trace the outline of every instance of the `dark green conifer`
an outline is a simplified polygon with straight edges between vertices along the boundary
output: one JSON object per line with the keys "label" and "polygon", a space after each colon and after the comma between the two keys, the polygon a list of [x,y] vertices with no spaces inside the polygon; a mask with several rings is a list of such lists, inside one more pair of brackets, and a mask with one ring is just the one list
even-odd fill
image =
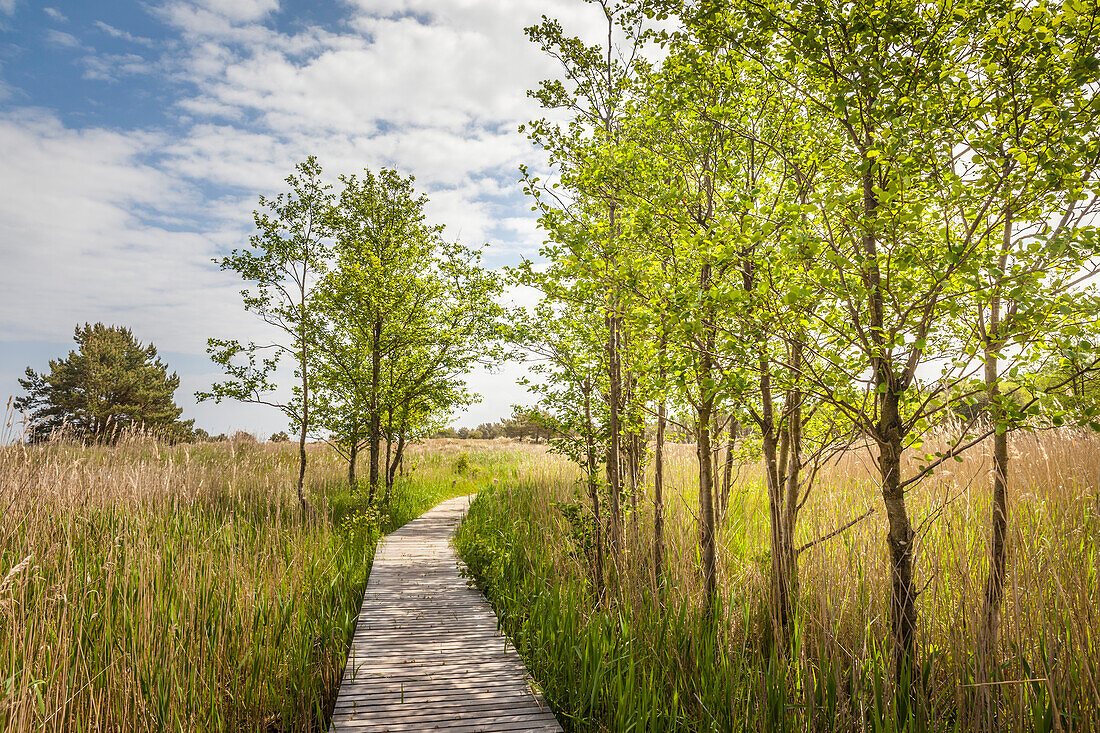
{"label": "dark green conifer", "polygon": [[28,394],[15,401],[15,408],[26,412],[30,422],[27,438],[33,441],[45,440],[55,431],[62,428],[69,430],[79,439],[97,442],[112,442],[127,430],[138,429],[149,431],[169,440],[187,440],[193,432],[193,420],[180,421],[182,409],[174,403],[173,396],[181,381],[176,373],[168,373],[167,366],[158,358],[155,345],[139,343],[127,327],[86,324],[75,328],[74,336],[77,346],[65,359],[50,360],[48,373],[38,373],[28,366],[25,379],[18,380]]}

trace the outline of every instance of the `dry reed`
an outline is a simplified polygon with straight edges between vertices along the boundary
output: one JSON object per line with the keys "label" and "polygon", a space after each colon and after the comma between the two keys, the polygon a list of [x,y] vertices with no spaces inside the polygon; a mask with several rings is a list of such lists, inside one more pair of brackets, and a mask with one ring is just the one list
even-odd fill
{"label": "dry reed", "polygon": [[[1008,575],[999,652],[1001,721],[1004,730],[1032,730],[1070,725],[1080,730],[1100,730],[1100,652],[1095,631],[1100,628],[1097,544],[1100,537],[1100,437],[1086,431],[1062,430],[1013,435]],[[885,521],[878,511],[832,539],[810,547],[801,555],[797,655],[788,662],[784,720],[794,729],[814,730],[822,726],[814,699],[825,675],[834,674],[833,691],[839,698],[827,729],[862,729],[888,706],[882,686],[889,687],[887,598],[889,566],[885,546]],[[916,567],[921,586],[919,654],[931,726],[944,730],[966,723],[975,703],[973,682],[976,637],[988,564],[991,446],[982,445],[942,467],[907,495],[918,541]],[[743,689],[730,690],[731,718],[747,728],[771,729],[760,702],[775,694],[776,677],[766,671],[771,636],[768,630],[768,512],[760,472],[753,464],[742,464],[719,538],[720,585],[727,610],[723,640],[731,656],[755,662],[759,671]],[[588,571],[575,528],[559,508],[561,503],[583,503],[579,472],[563,459],[549,454],[524,462],[517,487],[501,494],[499,512],[523,518],[512,525],[534,568],[558,585],[587,578]],[[667,453],[665,608],[700,608],[695,447],[670,445]],[[853,449],[823,470],[800,518],[798,545],[810,543],[879,504],[871,454]],[[632,620],[633,643],[656,647],[664,629],[641,621],[658,591],[652,571],[652,500],[640,501],[636,538],[628,515],[618,589],[622,613]],[[671,675],[690,674],[691,659],[681,657]],[[946,437],[931,437],[924,451],[944,450]],[[595,604],[578,611],[587,617],[600,612]]]}

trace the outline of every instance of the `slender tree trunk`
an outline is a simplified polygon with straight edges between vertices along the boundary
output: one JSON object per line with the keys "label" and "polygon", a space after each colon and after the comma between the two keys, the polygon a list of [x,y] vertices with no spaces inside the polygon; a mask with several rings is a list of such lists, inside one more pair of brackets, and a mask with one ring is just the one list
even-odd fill
{"label": "slender tree trunk", "polygon": [[384,483],[388,484],[389,478],[389,471],[393,455],[392,429],[386,432],[384,440],[385,444],[385,448],[381,462],[382,476]]}
{"label": "slender tree trunk", "polygon": [[[873,342],[869,360],[879,411],[879,421],[874,430],[879,449],[879,467],[881,490],[888,521],[887,542],[891,565],[890,616],[894,654],[896,718],[899,726],[906,726],[915,697],[914,672],[915,668],[916,596],[913,573],[913,531],[901,482],[901,460],[903,452],[904,428],[899,411],[899,391],[905,387],[896,380],[888,360],[884,333],[885,307],[881,273],[878,263],[877,238],[872,223],[879,207],[875,187],[876,164],[864,153],[862,181],[865,227],[862,242],[869,310],[867,328]],[[873,146],[868,131],[867,150]]]}
{"label": "slender tree trunk", "polygon": [[723,477],[719,504],[720,512],[718,519],[719,523],[723,524],[728,514],[729,503],[732,487],[732,480],[734,461],[734,452],[736,448],[736,435],[738,428],[737,420],[731,418],[728,433],[723,471]]}
{"label": "slender tree trunk", "polygon": [[658,411],[655,444],[654,467],[654,563],[655,578],[659,586],[663,583],[664,563],[663,535],[664,531],[664,449],[666,437],[667,409],[665,400],[663,396],[658,406]]}
{"label": "slender tree trunk", "polygon": [[710,263],[705,260],[700,269],[700,290],[709,301],[704,308],[704,319],[705,339],[699,361],[698,375],[700,390],[700,401],[697,409],[698,437],[700,536],[707,618],[711,618],[717,599],[717,577],[715,528],[713,508],[713,479],[711,422],[714,406],[714,381],[712,357],[714,350],[714,307],[709,302],[712,284]]}
{"label": "slender tree trunk", "polygon": [[404,451],[407,445],[407,441],[406,428],[403,427],[399,436],[397,452],[395,458],[395,468],[394,475],[391,479],[391,488],[395,482],[395,479],[398,474],[399,470],[403,463],[404,455]]}
{"label": "slender tree trunk", "polygon": [[299,500],[303,511],[308,512],[311,508],[304,491],[304,485],[307,462],[306,442],[307,434],[306,422],[303,418],[302,426],[299,438],[299,470],[296,487]]}
{"label": "slender tree trunk", "polygon": [[[387,423],[385,431],[385,447],[384,458],[382,461],[382,471],[386,489],[385,494],[388,500],[391,484],[391,467],[393,464],[393,438],[394,434],[393,421],[393,409],[387,410]],[[392,369],[391,371],[391,380],[392,378]]]}
{"label": "slender tree trunk", "polygon": [[[624,453],[625,468],[629,484],[631,500],[631,515],[632,547],[637,548],[640,542],[639,517],[641,510],[639,498],[639,485],[642,479],[641,472],[643,446],[638,431],[644,431],[644,422],[637,413],[636,394],[637,378],[629,367],[622,380],[625,390],[623,401],[624,411],[628,418],[626,433],[627,444]],[[628,352],[629,340],[629,332],[620,324],[620,365],[623,351]]]}
{"label": "slender tree trunk", "polygon": [[[622,546],[622,517],[620,503],[622,484],[621,462],[622,458],[620,416],[622,391],[619,330],[620,326],[620,296],[617,283],[611,285],[607,312],[609,328],[608,339],[609,409],[609,429],[610,435],[607,465],[611,521],[611,551],[614,574],[614,582],[617,590]],[[616,262],[617,212],[618,205],[613,193],[605,196],[607,207],[608,235],[608,247],[605,260],[606,273],[612,281],[617,275],[611,271]],[[614,22],[612,14],[604,7],[607,24],[607,41],[605,62],[606,90],[609,94],[614,87],[613,42]],[[601,119],[607,139],[611,144],[617,142],[614,111],[609,108],[600,109],[598,104],[596,110]]]}
{"label": "slender tree trunk", "polygon": [[369,501],[372,502],[379,485],[380,465],[380,447],[381,417],[380,412],[381,348],[382,318],[377,317],[373,325],[371,389],[369,410],[370,414],[369,441],[370,462],[369,473]]}
{"label": "slender tree trunk", "polygon": [[796,337],[791,344],[791,360],[793,385],[788,394],[788,462],[785,479],[786,483],[786,494],[784,502],[783,529],[783,553],[782,557],[788,592],[788,613],[792,612],[797,602],[798,592],[798,570],[795,552],[794,539],[797,524],[802,443],[802,403],[803,397],[798,380],[801,372],[804,344]]}
{"label": "slender tree trunk", "polygon": [[901,485],[901,459],[903,451],[901,422],[898,410],[898,397],[891,390],[896,388],[887,381],[888,386],[882,401],[883,406],[879,431],[879,467],[883,498],[889,525],[887,540],[891,564],[890,618],[892,631],[897,692],[897,710],[899,722],[908,720],[909,706],[914,698],[915,638],[917,616],[916,609],[916,592],[913,575],[913,531]]}
{"label": "slender tree trunk", "polygon": [[386,480],[386,496],[388,501],[394,487],[399,468],[403,461],[404,451],[406,444],[406,434],[405,423],[403,422],[399,432],[395,451],[392,460],[388,462]]}
{"label": "slender tree trunk", "polygon": [[385,469],[385,488],[384,501],[387,506],[391,498],[396,476],[397,467],[402,459],[406,439],[409,405],[405,404],[402,409],[401,417],[397,429],[397,440],[396,449],[391,455],[392,443],[392,438],[394,431],[392,410],[389,414],[387,428],[387,443]]}
{"label": "slender tree trunk", "polygon": [[[993,486],[990,543],[990,567],[984,596],[983,621],[979,643],[979,665],[978,694],[986,731],[995,731],[997,726],[997,691],[993,688],[1006,570],[1007,500],[1009,463],[1007,417],[1000,388],[998,353],[1003,344],[1001,333],[1001,310],[1000,281],[994,288],[985,340],[984,380],[996,429],[993,438]],[[1008,252],[1012,239],[1012,211],[1006,211],[1004,242],[999,260],[1000,271],[1005,272]]]}
{"label": "slender tree trunk", "polygon": [[618,567],[622,542],[622,519],[620,503],[621,487],[620,463],[621,457],[620,390],[618,354],[618,318],[612,310],[609,320],[608,355],[610,384],[609,395],[609,447],[606,467],[608,478],[610,506],[610,539],[612,559],[615,566]]}
{"label": "slender tree trunk", "polygon": [[622,364],[622,355],[627,349],[629,334],[620,320],[619,329],[619,346],[618,351],[622,406],[621,413],[625,419],[620,418],[625,445],[620,444],[621,456],[620,475],[629,488],[630,502],[630,513],[631,547],[636,548],[639,543],[639,535],[638,516],[639,512],[638,495],[638,467],[636,439],[636,416],[634,412],[634,378],[629,368],[623,371]]}
{"label": "slender tree trunk", "polygon": [[357,455],[359,446],[358,436],[353,434],[349,453],[348,466],[348,482],[350,490],[355,488]]}
{"label": "slender tree trunk", "polygon": [[699,465],[699,520],[700,542],[707,619],[711,617],[717,596],[717,582],[716,553],[713,508],[713,492],[712,447],[710,421],[711,400],[703,400],[698,410],[698,438],[697,453]]}
{"label": "slender tree trunk", "polygon": [[595,539],[596,565],[594,573],[598,595],[602,598],[604,591],[603,529],[599,498],[596,455],[595,433],[591,411],[591,393],[592,389],[591,380],[586,378],[583,388],[586,434],[585,432],[586,449],[588,490],[593,512],[595,529]]}
{"label": "slender tree trunk", "polygon": [[711,435],[712,447],[712,468],[713,474],[712,487],[713,513],[715,520],[715,530],[716,542],[721,533],[722,527],[720,519],[720,504],[721,500],[720,483],[721,472],[723,464],[721,460],[723,423],[719,418],[717,409],[715,409],[712,425]]}
{"label": "slender tree trunk", "polygon": [[789,637],[790,603],[790,587],[788,571],[785,528],[784,493],[785,487],[782,482],[782,476],[779,440],[775,423],[774,404],[771,385],[770,360],[764,351],[763,346],[759,363],[759,385],[761,396],[761,416],[760,425],[766,487],[768,496],[771,564],[771,606],[773,630],[776,642],[781,650],[785,650]]}
{"label": "slender tree trunk", "polygon": [[300,329],[301,351],[301,361],[300,366],[302,385],[302,415],[299,445],[299,452],[300,462],[297,483],[297,493],[303,513],[310,514],[312,510],[310,503],[306,497],[304,486],[307,461],[306,442],[309,424],[309,383],[308,379],[309,361],[309,352],[307,339],[305,311],[306,311],[304,282],[301,291],[301,324]]}
{"label": "slender tree trunk", "polygon": [[[664,447],[666,438],[667,408],[665,397],[662,393],[658,407],[658,411],[655,444],[654,467],[654,574],[658,589],[663,587],[664,565],[663,549],[664,517],[663,492],[664,488]],[[667,330],[663,328],[658,353],[658,370],[659,382],[663,391],[666,372],[665,362],[667,346]]]}

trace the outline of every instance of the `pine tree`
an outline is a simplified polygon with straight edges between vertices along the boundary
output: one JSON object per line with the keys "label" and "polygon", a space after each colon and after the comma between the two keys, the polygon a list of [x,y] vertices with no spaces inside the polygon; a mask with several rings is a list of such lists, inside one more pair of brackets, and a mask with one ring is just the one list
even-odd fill
{"label": "pine tree", "polygon": [[155,345],[139,343],[127,327],[85,324],[75,329],[74,338],[78,347],[65,358],[49,361],[49,373],[38,373],[28,366],[25,379],[18,380],[28,394],[15,401],[15,408],[27,413],[29,420],[28,438],[35,442],[47,439],[54,431],[64,428],[72,431],[76,438],[98,442],[111,442],[127,429],[135,428],[151,431],[169,440],[189,439],[193,431],[193,420],[180,421],[182,409],[174,403],[173,396],[181,381],[175,373],[169,374],[166,365],[158,358]]}

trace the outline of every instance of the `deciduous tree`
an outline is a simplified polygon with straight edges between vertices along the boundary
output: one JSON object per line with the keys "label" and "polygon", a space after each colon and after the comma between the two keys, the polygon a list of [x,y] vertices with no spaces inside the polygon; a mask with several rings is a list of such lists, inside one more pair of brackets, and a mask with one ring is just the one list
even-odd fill
{"label": "deciduous tree", "polygon": [[[269,327],[275,338],[268,342],[210,338],[207,350],[213,361],[224,369],[229,379],[213,385],[210,391],[196,393],[200,400],[232,399],[275,407],[284,413],[299,430],[299,469],[296,488],[301,506],[308,512],[311,506],[305,494],[306,442],[311,424],[311,404],[312,349],[319,316],[312,307],[313,288],[325,271],[330,250],[334,203],[330,185],[323,182],[321,166],[315,157],[310,156],[285,180],[290,190],[270,198],[261,196],[253,218],[258,232],[250,238],[250,248],[237,250],[219,260],[221,269],[233,271],[252,286],[241,291],[244,307]],[[293,360],[297,382],[291,400],[280,395],[275,373],[283,356]]]}

